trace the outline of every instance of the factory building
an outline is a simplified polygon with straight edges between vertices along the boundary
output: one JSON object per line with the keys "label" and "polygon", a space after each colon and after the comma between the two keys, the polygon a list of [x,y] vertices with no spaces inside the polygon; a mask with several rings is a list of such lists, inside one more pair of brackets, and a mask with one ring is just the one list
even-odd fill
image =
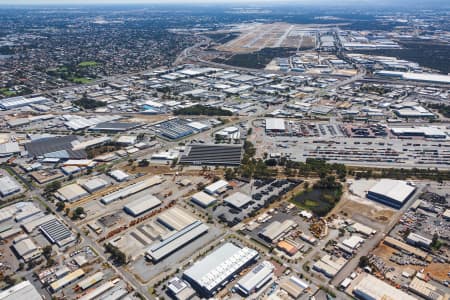
{"label": "factory building", "polygon": [[198,220],[180,208],[176,206],[163,212],[159,214],[157,218],[158,222],[162,224],[171,230],[179,231]]}
{"label": "factory building", "polygon": [[384,241],[383,243],[395,249],[401,250],[401,251],[406,253],[411,254],[423,260],[425,260],[428,255],[428,253],[403,242],[393,238],[389,236],[387,236]]}
{"label": "factory building", "polygon": [[136,217],[144,213],[149,211],[158,206],[162,203],[159,199],[152,195],[145,195],[141,197],[137,199],[136,199],[124,206],[124,211],[131,215],[131,216]]}
{"label": "factory building", "polygon": [[209,228],[204,224],[200,221],[195,221],[195,222],[178,231],[167,237],[166,237],[156,244],[151,246],[146,252],[146,257],[155,263],[160,261],[174,252],[178,250],[199,237],[207,232]]}
{"label": "factory building", "polygon": [[19,108],[33,104],[37,104],[42,103],[49,101],[47,98],[40,96],[38,97],[26,98],[22,96],[17,96],[15,97],[8,98],[2,99],[0,101],[0,108],[7,110],[18,108]]}
{"label": "factory building", "polygon": [[241,248],[231,243],[226,243],[199,261],[198,261],[183,273],[183,278],[191,284],[194,289],[203,297],[211,297],[224,287],[233,277],[245,268],[252,264],[259,256],[258,252],[247,247]]}
{"label": "factory building", "polygon": [[101,202],[104,204],[109,204],[113,202],[124,198],[137,193],[141,191],[156,185],[162,183],[163,181],[162,177],[156,175],[151,177],[123,188],[117,191],[110,194],[106,195],[101,198]]}
{"label": "factory building", "polygon": [[98,178],[92,178],[82,183],[81,185],[84,189],[90,193],[93,193],[101,189],[102,189],[108,185],[108,182],[105,180],[101,178],[97,177]]}
{"label": "factory building", "polygon": [[367,193],[367,198],[374,200],[395,208],[399,208],[403,206],[412,195],[415,192],[416,188],[408,184],[404,181],[388,179],[381,179],[378,183],[371,188]]}
{"label": "factory building", "polygon": [[342,268],[346,263],[348,261],[342,257],[336,258],[332,258],[329,254],[325,255],[319,260],[313,264],[313,269],[321,273],[330,278],[333,278]]}
{"label": "factory building", "polygon": [[243,149],[242,144],[192,144],[187,147],[185,153],[181,157],[179,161],[180,164],[203,165],[235,166],[239,166],[240,165],[243,153]]}
{"label": "factory building", "polygon": [[74,202],[83,198],[89,195],[90,194],[79,185],[75,183],[62,187],[55,192],[55,195],[59,200],[69,202]]}
{"label": "factory building", "polygon": [[429,248],[432,242],[432,240],[416,233],[411,232],[406,238],[406,242],[411,245],[423,248]]}
{"label": "factory building", "polygon": [[283,279],[280,283],[280,288],[287,292],[289,295],[295,299],[298,299],[304,291],[306,289],[309,287],[308,283],[294,276],[291,276],[291,277]]}
{"label": "factory building", "polygon": [[0,292],[0,300],[42,300],[41,296],[34,286],[29,282],[31,281],[23,281],[7,289]]}
{"label": "factory building", "polygon": [[360,276],[363,276],[358,283],[354,286],[353,290],[353,294],[359,299],[366,300],[381,300],[390,299],[395,300],[399,299],[406,300],[416,300],[418,299],[406,293],[401,290],[394,287],[377,278],[372,275],[364,273]]}
{"label": "factory building", "polygon": [[240,209],[246,206],[252,199],[249,195],[244,194],[240,192],[237,192],[229,196],[224,199],[224,203],[225,203],[235,208]]}
{"label": "factory building", "polygon": [[85,275],[85,273],[82,269],[78,269],[74,271],[55,281],[50,284],[50,287],[52,292],[56,292],[60,290],[70,284],[73,283]]}
{"label": "factory building", "polygon": [[63,223],[56,219],[50,221],[39,226],[41,231],[47,238],[51,243],[56,244],[60,247],[62,247],[76,240],[72,233]]}
{"label": "factory building", "polygon": [[80,289],[85,290],[89,288],[102,280],[104,276],[103,272],[98,272],[84,279],[77,283],[77,287],[82,288]]}
{"label": "factory building", "polygon": [[442,300],[449,299],[450,295],[439,289],[435,286],[417,277],[413,277],[415,278],[410,282],[408,287],[410,291],[411,291],[415,294],[425,299],[430,300]]}
{"label": "factory building", "polygon": [[42,252],[42,250],[29,238],[25,235],[26,238],[20,240],[16,242],[15,241],[12,247],[19,257],[25,262],[27,262],[37,258],[41,256]]}
{"label": "factory building", "polygon": [[195,290],[194,290],[184,281],[177,277],[175,277],[170,280],[169,281],[167,286],[168,292],[168,293],[173,299],[180,300],[185,300],[193,298],[195,295]]}
{"label": "factory building", "polygon": [[19,192],[21,189],[20,185],[14,180],[8,176],[5,176],[0,178],[0,194],[2,197],[6,197],[15,193]]}
{"label": "factory building", "polygon": [[206,208],[216,203],[217,201],[218,200],[214,197],[205,193],[206,192],[201,191],[196,193],[191,197],[191,201],[204,208]]}
{"label": "factory building", "polygon": [[442,139],[446,139],[447,135],[444,131],[437,127],[396,127],[394,128],[390,128],[391,132],[395,135],[397,136],[412,137],[422,137],[429,138]]}
{"label": "factory building", "polygon": [[273,264],[267,261],[264,261],[259,264],[243,277],[239,280],[236,286],[236,289],[245,296],[248,296],[255,292],[259,290],[273,278],[274,268]]}
{"label": "factory building", "polygon": [[209,194],[212,195],[218,194],[226,191],[226,189],[228,186],[228,182],[224,180],[219,180],[205,187],[204,191]]}
{"label": "factory building", "polygon": [[275,242],[281,238],[285,235],[291,230],[297,226],[297,225],[293,220],[287,219],[289,220],[286,220],[281,223],[278,221],[274,221],[260,232],[259,235],[266,240],[270,242]]}
{"label": "factory building", "polygon": [[350,254],[354,253],[362,244],[364,241],[365,240],[361,237],[356,235],[352,235],[352,236],[348,238],[337,244],[337,247],[342,250]]}
{"label": "factory building", "polygon": [[285,122],[284,119],[278,118],[267,118],[265,122],[266,122],[265,127],[266,132],[285,132],[286,130]]}
{"label": "factory building", "polygon": [[109,171],[109,175],[117,181],[120,182],[122,182],[129,179],[129,175],[123,171],[121,170],[114,170],[110,172]]}
{"label": "factory building", "polygon": [[111,290],[115,286],[113,282],[109,281],[106,282],[98,287],[90,291],[86,294],[80,298],[77,299],[81,300],[91,300],[96,299],[105,293]]}

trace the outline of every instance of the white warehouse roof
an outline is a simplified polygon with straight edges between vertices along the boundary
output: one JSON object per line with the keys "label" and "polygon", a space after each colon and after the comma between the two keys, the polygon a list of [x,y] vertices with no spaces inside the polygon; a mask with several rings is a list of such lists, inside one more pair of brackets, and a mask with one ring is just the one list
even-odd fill
{"label": "white warehouse roof", "polygon": [[61,188],[56,192],[56,196],[62,200],[65,201],[72,202],[80,199],[88,195],[88,192],[81,187],[81,186],[75,183],[74,184],[70,184]]}
{"label": "white warehouse roof", "polygon": [[245,247],[241,248],[231,243],[226,243],[201,260],[196,262],[193,266],[186,270],[183,274],[186,278],[192,281],[209,293],[213,293],[221,284],[230,278],[230,277],[238,272],[249,263],[259,256],[258,252],[256,250]]}
{"label": "white warehouse roof", "polygon": [[212,194],[216,193],[218,190],[227,186],[228,186],[228,182],[224,180],[219,180],[209,185],[204,189],[206,193]]}
{"label": "white warehouse roof", "polygon": [[358,284],[354,287],[353,292],[358,298],[362,299],[385,300],[396,300],[400,299],[405,300],[416,300],[418,299],[400,290],[369,274],[364,274],[361,276],[364,276]]}
{"label": "white warehouse roof", "polygon": [[108,184],[108,182],[102,178],[96,177],[97,178],[92,178],[82,183],[81,186],[89,192],[91,193],[98,190],[103,188],[107,186]]}
{"label": "white warehouse roof", "polygon": [[150,210],[160,205],[162,203],[159,199],[152,195],[145,195],[142,197],[138,197],[140,198],[136,199],[124,206],[125,211],[133,216],[137,216]]}
{"label": "white warehouse roof", "polygon": [[249,295],[253,292],[259,289],[271,279],[274,271],[274,267],[273,264],[267,261],[264,261],[259,264],[243,277],[238,281],[237,286],[244,294]]}
{"label": "white warehouse roof", "polygon": [[237,208],[241,208],[242,207],[251,201],[252,201],[252,198],[249,196],[240,192],[237,192],[229,196],[224,199],[224,202],[229,204]]}
{"label": "white warehouse roof", "polygon": [[10,177],[9,176],[5,176],[0,178],[0,195],[4,197],[20,191],[20,185],[14,180]]}
{"label": "white warehouse roof", "polygon": [[23,281],[1,292],[0,293],[0,300],[41,300],[42,298],[41,296],[33,285],[28,281]]}
{"label": "white warehouse roof", "polygon": [[121,181],[127,180],[129,177],[129,175],[123,171],[121,170],[114,170],[110,172],[109,171],[109,175],[115,179],[120,182]]}
{"label": "white warehouse roof", "polygon": [[415,191],[415,187],[409,185],[404,181],[388,179],[382,179],[369,190],[369,194],[375,194],[376,196],[380,196],[391,200],[398,203],[402,203],[406,201],[409,196]]}
{"label": "white warehouse roof", "polygon": [[267,131],[285,131],[286,127],[285,128],[285,123],[284,119],[278,118],[267,118],[266,121],[266,126],[265,126]]}
{"label": "white warehouse roof", "polygon": [[196,193],[191,197],[192,201],[203,207],[207,207],[211,205],[216,202],[216,198],[202,191]]}

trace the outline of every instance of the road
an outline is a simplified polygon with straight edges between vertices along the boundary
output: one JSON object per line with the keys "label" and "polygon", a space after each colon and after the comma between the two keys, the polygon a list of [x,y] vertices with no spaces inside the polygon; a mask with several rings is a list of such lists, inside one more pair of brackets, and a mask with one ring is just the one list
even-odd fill
{"label": "road", "polygon": [[394,227],[398,222],[401,217],[408,209],[414,202],[416,198],[420,195],[423,188],[423,186],[417,187],[417,189],[413,197],[409,200],[407,204],[402,207],[398,212],[385,227],[384,231],[379,231],[371,238],[365,241],[361,248],[357,252],[355,256],[349,261],[347,263],[333,279],[331,282],[332,285],[337,286],[356,269],[362,256],[367,256],[371,250],[373,250],[384,238]]}

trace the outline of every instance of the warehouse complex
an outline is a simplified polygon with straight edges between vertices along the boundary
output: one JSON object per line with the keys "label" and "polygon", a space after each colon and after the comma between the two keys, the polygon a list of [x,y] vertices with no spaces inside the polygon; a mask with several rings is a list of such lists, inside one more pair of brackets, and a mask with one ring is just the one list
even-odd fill
{"label": "warehouse complex", "polygon": [[245,194],[240,192],[237,192],[229,196],[224,199],[224,203],[225,203],[235,208],[240,209],[247,205],[252,199],[251,197]]}
{"label": "warehouse complex", "polygon": [[158,206],[162,203],[159,199],[152,195],[145,195],[141,197],[136,199],[124,206],[124,211],[131,215],[131,216],[136,217],[144,213],[149,211]]}
{"label": "warehouse complex", "polygon": [[214,197],[202,191],[195,193],[191,198],[192,202],[193,202],[204,208],[208,207],[212,205],[217,202],[217,199]]}
{"label": "warehouse complex", "polygon": [[260,232],[259,235],[266,240],[270,242],[274,242],[280,239],[297,225],[293,220],[287,219],[289,220],[286,220],[281,223],[278,221],[274,221]]}
{"label": "warehouse complex", "polygon": [[244,296],[248,296],[254,292],[260,289],[271,280],[272,280],[273,276],[274,268],[273,264],[267,261],[264,261],[259,264],[243,277],[239,280],[236,286],[237,290],[243,294]]}
{"label": "warehouse complex", "polygon": [[394,300],[398,299],[407,300],[416,300],[418,299],[406,293],[401,290],[394,287],[377,278],[372,275],[365,273],[361,275],[362,277],[358,284],[353,288],[353,293],[358,299],[367,300],[377,300],[390,299]]}
{"label": "warehouse complex", "polygon": [[367,193],[367,198],[374,200],[395,208],[399,208],[403,206],[406,202],[412,195],[415,192],[416,188],[408,184],[404,181],[388,179],[381,179],[378,183],[371,188]]}
{"label": "warehouse complex", "polygon": [[285,122],[284,119],[278,118],[267,118],[266,121],[265,130],[268,132],[285,132],[286,130]]}
{"label": "warehouse complex", "polygon": [[58,190],[55,194],[56,197],[62,201],[73,202],[80,200],[80,199],[89,195],[90,194],[79,185],[75,183],[74,183],[63,187],[59,189]]}
{"label": "warehouse complex", "polygon": [[3,198],[4,197],[11,195],[20,191],[21,189],[20,185],[14,180],[11,177],[7,176],[3,176],[5,177],[0,177],[0,194]]}
{"label": "warehouse complex", "polygon": [[163,179],[159,176],[156,175],[128,186],[121,189],[117,191],[102,197],[100,201],[104,204],[108,204],[113,202],[124,198],[137,193],[141,191],[163,182]]}
{"label": "warehouse complex", "polygon": [[85,273],[82,269],[78,269],[74,271],[55,281],[50,284],[50,287],[53,292],[56,292],[60,290],[66,286],[76,281],[85,275]]}
{"label": "warehouse complex", "polygon": [[155,245],[152,246],[147,250],[146,255],[147,258],[155,263],[158,262],[197,238],[204,234],[208,231],[208,227],[200,221],[195,221],[195,222],[178,231],[167,237],[163,239]]}
{"label": "warehouse complex", "polygon": [[41,296],[33,285],[28,281],[23,281],[7,289],[0,292],[0,300],[41,300],[42,298]]}
{"label": "warehouse complex", "polygon": [[159,214],[157,218],[158,222],[159,222],[171,230],[179,231],[198,220],[180,208],[178,207],[174,207]]}
{"label": "warehouse complex", "polygon": [[61,247],[62,247],[74,241],[75,237],[73,236],[71,231],[60,221],[56,219],[54,219],[39,226],[41,231],[47,238],[50,242],[56,244]]}
{"label": "warehouse complex", "polygon": [[181,164],[204,165],[238,166],[240,165],[243,153],[243,149],[241,144],[237,145],[233,144],[190,144],[187,148],[185,153],[181,157],[179,161]]}
{"label": "warehouse complex", "polygon": [[259,256],[257,251],[246,247],[241,248],[231,243],[226,243],[201,260],[197,262],[183,273],[183,277],[194,287],[200,295],[207,297],[211,297],[219,290],[236,274],[246,267],[253,263]]}
{"label": "warehouse complex", "polygon": [[224,192],[225,191],[227,186],[228,186],[228,182],[224,180],[219,180],[205,187],[204,191],[209,194],[212,195]]}

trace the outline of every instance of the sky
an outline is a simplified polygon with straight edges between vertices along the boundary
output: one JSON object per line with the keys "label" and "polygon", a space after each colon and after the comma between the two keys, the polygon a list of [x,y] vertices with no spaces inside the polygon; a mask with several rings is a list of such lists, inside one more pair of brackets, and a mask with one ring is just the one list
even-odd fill
{"label": "sky", "polygon": [[224,3],[241,4],[268,4],[287,3],[325,5],[347,5],[356,4],[360,6],[365,4],[370,5],[396,6],[401,5],[411,5],[415,3],[422,4],[427,3],[436,6],[442,5],[448,7],[448,0],[337,0],[273,0],[188,0],[190,1],[182,0],[0,0],[0,5],[55,5],[61,5],[66,4],[70,5],[79,4],[83,5],[90,4],[167,4],[171,3],[190,4],[198,3],[201,4],[220,4]]}

